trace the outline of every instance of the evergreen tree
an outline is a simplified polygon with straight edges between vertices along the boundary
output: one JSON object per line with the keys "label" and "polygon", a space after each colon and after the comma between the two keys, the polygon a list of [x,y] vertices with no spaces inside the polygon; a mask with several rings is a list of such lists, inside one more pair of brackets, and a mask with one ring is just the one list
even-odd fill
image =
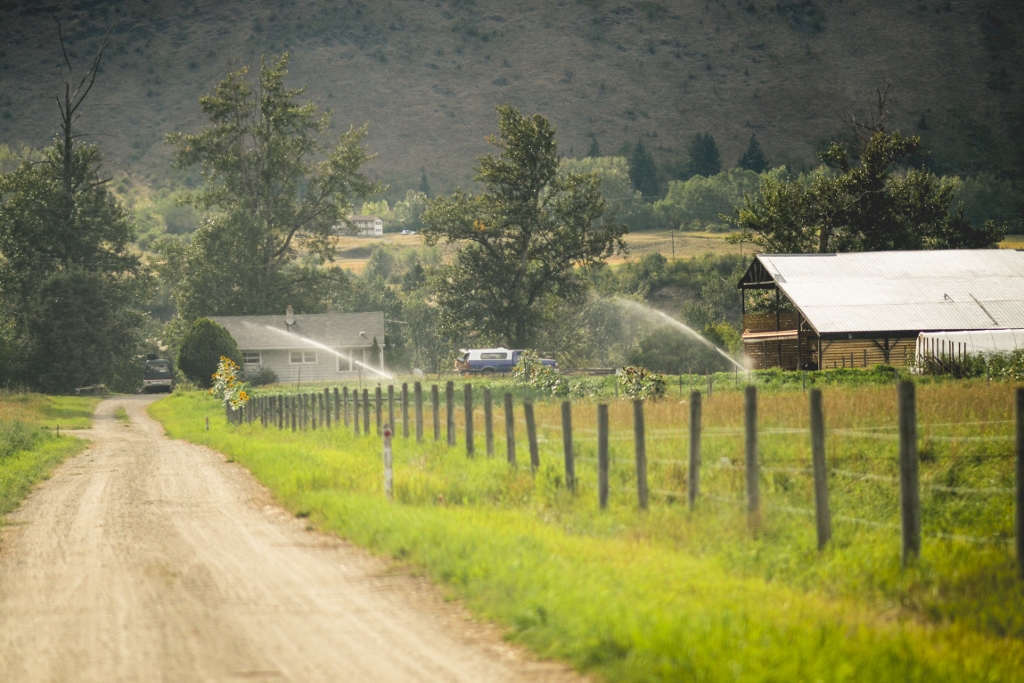
{"label": "evergreen tree", "polygon": [[432,190],[427,177],[427,176],[424,170],[421,174],[421,178],[419,186],[419,191],[427,197],[431,197],[432,193]]}
{"label": "evergreen tree", "polygon": [[587,152],[585,157],[595,158],[601,156],[601,151],[596,136],[592,134],[590,137],[591,141]]}
{"label": "evergreen tree", "polygon": [[720,154],[714,139],[710,133],[694,134],[688,146],[689,163],[687,167],[687,176],[701,175],[707,177],[718,174],[721,170],[721,161]]}
{"label": "evergreen tree", "polygon": [[657,196],[658,190],[657,168],[651,155],[647,150],[639,137],[629,159],[629,176],[634,188],[644,196],[650,198]]}
{"label": "evergreen tree", "polygon": [[737,167],[758,173],[762,173],[768,169],[768,162],[758,141],[755,134],[752,134],[748,147],[737,163]]}

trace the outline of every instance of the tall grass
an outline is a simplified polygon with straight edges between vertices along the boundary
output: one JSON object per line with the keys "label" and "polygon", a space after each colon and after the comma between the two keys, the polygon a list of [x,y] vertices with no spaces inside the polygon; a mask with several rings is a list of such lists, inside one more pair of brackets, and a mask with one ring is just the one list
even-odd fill
{"label": "tall grass", "polygon": [[3,392],[0,396],[0,516],[16,508],[34,484],[48,477],[51,471],[68,457],[85,449],[87,443],[77,438],[58,435],[49,429],[59,425],[64,428],[79,428],[88,426],[92,411],[99,399],[74,397],[53,397],[36,394]]}
{"label": "tall grass", "polygon": [[[895,475],[895,390],[890,386],[828,389],[825,397],[829,468],[857,475],[830,477],[835,530],[833,543],[822,553],[817,553],[812,519],[797,511],[813,509],[806,399],[802,391],[763,395],[760,410],[764,515],[753,533],[742,510],[742,396],[728,391],[704,400],[703,498],[692,513],[678,498],[686,490],[687,406],[678,397],[647,405],[647,442],[651,487],[660,493],[648,513],[636,511],[630,403],[611,403],[612,494],[608,510],[597,509],[594,405],[585,401],[573,408],[579,485],[575,495],[565,489],[557,403],[537,403],[542,468],[535,474],[504,462],[503,415],[495,404],[496,458],[484,457],[482,415],[474,413],[477,458],[466,458],[461,409],[457,412],[459,447],[433,443],[428,410],[426,443],[395,439],[395,503],[383,500],[379,441],[341,428],[295,433],[251,425],[227,426],[218,405],[201,395],[176,395],[150,408],[172,435],[211,445],[250,468],[291,510],[370,548],[422,567],[482,614],[506,624],[512,638],[613,680],[1015,680],[1024,672],[1024,596],[1007,540],[1012,532],[1012,508],[1006,492],[1012,485],[1010,386],[944,382],[919,388],[924,544],[921,560],[906,571],[900,569],[896,485],[888,476]],[[521,408],[517,405],[519,463],[528,462]],[[213,416],[209,433],[203,429],[205,415]]]}

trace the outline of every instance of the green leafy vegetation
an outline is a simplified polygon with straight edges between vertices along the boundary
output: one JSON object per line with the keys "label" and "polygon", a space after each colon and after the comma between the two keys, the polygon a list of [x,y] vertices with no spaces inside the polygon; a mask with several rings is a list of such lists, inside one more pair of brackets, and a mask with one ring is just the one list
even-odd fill
{"label": "green leafy vegetation", "polygon": [[176,164],[182,169],[200,165],[205,185],[188,198],[198,209],[216,211],[193,235],[190,245],[166,244],[164,275],[175,284],[176,312],[188,322],[202,315],[262,313],[294,304],[304,311],[324,308],[317,284],[329,286],[330,273],[315,267],[316,262],[330,261],[334,252],[333,238],[339,226],[347,225],[354,201],[371,195],[378,189],[359,170],[370,157],[361,144],[367,129],[350,129],[333,148],[321,143],[320,138],[328,132],[329,116],[317,114],[316,105],[297,101],[305,90],[286,88],[288,55],[263,61],[254,79],[246,68],[233,72],[216,86],[214,94],[200,98],[200,107],[212,124],[198,134],[171,133],[166,140],[177,149]]}
{"label": "green leafy vegetation", "polygon": [[[831,497],[836,517],[833,543],[817,553],[812,520],[789,509],[814,509],[810,478],[801,468],[810,463],[806,395],[785,387],[763,395],[759,411],[763,515],[754,534],[742,509],[742,391],[720,391],[704,399],[702,496],[695,511],[660,494],[647,513],[637,512],[631,452],[631,404],[611,401],[611,496],[607,510],[597,509],[593,404],[574,404],[577,491],[573,495],[563,485],[558,403],[536,402],[542,464],[536,474],[507,466],[500,441],[496,458],[466,458],[464,449],[400,439],[395,440],[395,503],[388,503],[380,490],[379,441],[339,429],[295,433],[246,424],[229,427],[220,418],[204,431],[202,416],[221,412],[206,396],[179,394],[150,407],[172,435],[213,446],[252,470],[288,508],[324,528],[428,573],[483,616],[503,623],[512,639],[611,680],[842,680],[1014,680],[1024,664],[1022,592],[1007,539],[1012,530],[1012,501],[1002,491],[1012,485],[1010,385],[943,382],[920,385],[918,406],[925,541],[920,561],[905,571],[899,565],[897,502],[893,377],[874,371],[809,373],[815,381],[860,376],[867,383],[861,388],[830,387],[825,394]],[[686,492],[687,405],[678,403],[671,381],[666,399],[645,406],[651,490]],[[801,377],[796,373],[757,373],[760,387],[772,376]],[[494,421],[504,423],[499,404]],[[726,387],[731,376],[715,378]]]}
{"label": "green leafy vegetation", "polygon": [[14,510],[36,483],[48,477],[52,469],[69,457],[85,449],[88,442],[77,438],[57,435],[53,429],[58,425],[65,429],[87,427],[98,399],[73,397],[49,397],[36,394],[18,393],[0,393],[0,516]]}
{"label": "green leafy vegetation", "polygon": [[217,371],[222,358],[228,358],[237,366],[242,365],[242,355],[234,339],[224,327],[207,318],[199,318],[191,326],[182,343],[178,358],[177,367],[190,381],[203,388],[210,388],[213,383],[213,376]]}
{"label": "green leafy vegetation", "polygon": [[498,107],[500,136],[491,140],[501,151],[499,155],[479,158],[477,178],[486,191],[478,196],[458,191],[450,197],[434,199],[423,217],[427,245],[443,241],[461,244],[451,265],[441,268],[434,283],[440,309],[449,326],[488,340],[519,348],[531,345],[545,321],[545,302],[553,298],[568,299],[581,289],[573,267],[587,267],[601,262],[620,246],[625,226],[605,217],[607,207],[594,176],[560,174],[554,127],[542,116],[525,117],[512,107]]}

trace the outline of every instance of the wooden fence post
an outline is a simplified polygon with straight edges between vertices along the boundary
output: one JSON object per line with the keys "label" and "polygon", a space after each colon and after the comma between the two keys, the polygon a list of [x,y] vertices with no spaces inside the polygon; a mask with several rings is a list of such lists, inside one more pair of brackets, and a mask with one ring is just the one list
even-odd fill
{"label": "wooden fence post", "polygon": [[438,386],[434,383],[431,387],[431,397],[433,416],[433,429],[435,442],[440,440],[441,433],[440,424],[440,403]]}
{"label": "wooden fence post", "polygon": [[900,502],[902,535],[901,554],[901,562],[904,567],[919,557],[921,544],[921,530],[916,422],[915,387],[911,381],[902,381],[898,386],[899,431],[900,447],[899,457],[900,475]]}
{"label": "wooden fence post", "polygon": [[524,401],[524,411],[526,423],[531,465],[531,470],[534,474],[540,466],[536,426],[533,402],[531,398],[527,397]]}
{"label": "wooden fence post", "polygon": [[637,399],[633,401],[634,425],[634,442],[636,467],[638,506],[640,510],[648,510],[647,460],[646,453],[645,436],[644,405],[642,400]]}
{"label": "wooden fence post", "polygon": [[347,429],[350,425],[349,416],[349,388],[345,386],[342,393],[343,409],[343,417],[344,425]]}
{"label": "wooden fence post", "polygon": [[393,467],[392,444],[392,431],[389,425],[385,425],[382,432],[383,442],[384,485],[385,494],[388,500],[393,500]]}
{"label": "wooden fence post", "polygon": [[450,380],[446,382],[445,390],[446,408],[446,431],[447,445],[452,448],[456,443],[455,427],[454,382]]}
{"label": "wooden fence post", "polygon": [[606,509],[609,495],[609,416],[607,404],[599,404],[597,408],[598,466],[598,485],[599,505],[600,509]]}
{"label": "wooden fence post", "polygon": [[352,418],[354,434],[357,438],[361,434],[360,419],[360,406],[358,389],[353,389],[352,394],[353,420]]}
{"label": "wooden fence post", "polygon": [[278,415],[277,421],[279,430],[283,430],[285,426],[285,418],[286,414],[285,405],[285,397],[282,395],[278,395],[276,399]]}
{"label": "wooden fence post", "polygon": [[291,431],[296,433],[297,429],[297,414],[296,416],[297,408],[297,395],[292,395],[289,402],[290,404],[290,413]]}
{"label": "wooden fence post", "polygon": [[409,434],[409,398],[408,383],[403,382],[401,390],[401,402],[402,424],[403,438],[408,440]]}
{"label": "wooden fence post", "polygon": [[485,437],[487,457],[494,457],[493,411],[491,391],[489,387],[485,387],[483,391]]}
{"label": "wooden fence post", "polygon": [[395,396],[393,384],[389,384],[387,390],[388,412],[388,417],[387,426],[391,428],[393,434],[395,431],[395,421],[394,400]]}
{"label": "wooden fence post", "polygon": [[821,550],[829,543],[832,533],[825,453],[825,437],[821,389],[813,388],[810,393],[809,405],[810,409],[810,422],[815,503],[815,513],[818,549]]}
{"label": "wooden fence post", "polygon": [[473,457],[475,448],[474,439],[473,408],[472,383],[465,383],[463,392],[464,396],[465,432],[465,436],[467,457]]}
{"label": "wooden fence post", "polygon": [[318,419],[319,407],[317,399],[318,397],[318,393],[310,393],[308,396],[309,404],[310,430],[316,430],[318,426]]}
{"label": "wooden fence post", "polygon": [[576,488],[575,473],[571,410],[571,403],[568,401],[562,401],[561,407],[563,447],[565,468],[565,477],[566,487],[570,492],[574,492]]}
{"label": "wooden fence post", "polygon": [[341,412],[340,393],[338,388],[334,386],[333,391],[334,415],[334,423],[335,427],[341,427]]}
{"label": "wooden fence post", "polygon": [[688,498],[690,510],[694,508],[699,492],[701,452],[701,414],[702,410],[701,395],[699,391],[692,391],[690,395],[690,424],[689,457]]}
{"label": "wooden fence post", "polygon": [[363,431],[365,435],[369,436],[370,432],[370,404],[369,389],[363,389],[362,396],[363,418]]}
{"label": "wooden fence post", "polygon": [[379,437],[382,432],[382,412],[383,408],[382,393],[382,389],[380,385],[376,385],[374,393],[375,401],[375,419],[376,433]]}
{"label": "wooden fence post", "polygon": [[324,426],[329,429],[331,425],[332,414],[331,413],[330,388],[325,388],[323,396],[324,408]]}
{"label": "wooden fence post", "polygon": [[747,505],[751,523],[755,528],[758,524],[758,517],[760,509],[757,425],[757,394],[755,386],[749,385],[745,388],[745,439],[746,473]]}
{"label": "wooden fence post", "polygon": [[423,439],[423,400],[422,383],[419,381],[414,381],[414,410],[415,436],[417,443],[421,443]]}
{"label": "wooden fence post", "polygon": [[513,398],[511,393],[504,393],[504,412],[506,432],[506,445],[507,459],[508,463],[514,467],[516,463],[515,438],[515,426],[513,408]]}
{"label": "wooden fence post", "polygon": [[1015,431],[1016,481],[1015,508],[1016,556],[1019,575],[1024,579],[1024,388],[1018,387],[1015,393]]}

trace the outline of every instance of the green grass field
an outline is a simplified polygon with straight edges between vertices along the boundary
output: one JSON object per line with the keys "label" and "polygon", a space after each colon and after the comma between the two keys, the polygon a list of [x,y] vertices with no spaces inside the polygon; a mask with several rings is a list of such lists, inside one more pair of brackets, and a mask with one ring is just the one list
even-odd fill
{"label": "green grass field", "polygon": [[51,471],[67,458],[85,449],[88,443],[78,438],[57,435],[56,428],[73,429],[88,427],[98,398],[44,396],[37,394],[20,394],[3,392],[0,396],[0,516],[14,510],[36,483],[48,477]]}
{"label": "green grass field", "polygon": [[924,540],[921,559],[907,570],[900,569],[896,471],[895,389],[889,384],[824,389],[834,540],[822,554],[815,549],[806,394],[776,384],[762,394],[759,412],[763,516],[753,531],[743,510],[742,393],[728,388],[723,376],[721,390],[704,402],[702,498],[693,512],[678,497],[687,490],[688,405],[678,395],[646,406],[650,488],[657,492],[647,512],[636,510],[631,403],[611,400],[611,494],[608,510],[597,509],[594,403],[576,403],[573,415],[579,485],[575,495],[564,488],[558,404],[537,402],[541,469],[531,475],[521,407],[516,407],[518,469],[505,463],[503,415],[495,405],[496,457],[485,457],[481,409],[475,410],[476,458],[466,458],[462,410],[456,410],[458,447],[433,442],[430,411],[426,411],[426,442],[395,439],[395,502],[383,497],[380,440],[339,428],[295,433],[248,424],[228,426],[219,405],[202,394],[176,394],[150,408],[173,436],[211,445],[252,470],[288,508],[324,528],[427,573],[478,613],[506,625],[510,638],[611,681],[673,680],[1016,680],[1024,678],[1024,595],[1012,551],[1012,387],[1004,384],[938,382],[919,386],[918,403]]}

